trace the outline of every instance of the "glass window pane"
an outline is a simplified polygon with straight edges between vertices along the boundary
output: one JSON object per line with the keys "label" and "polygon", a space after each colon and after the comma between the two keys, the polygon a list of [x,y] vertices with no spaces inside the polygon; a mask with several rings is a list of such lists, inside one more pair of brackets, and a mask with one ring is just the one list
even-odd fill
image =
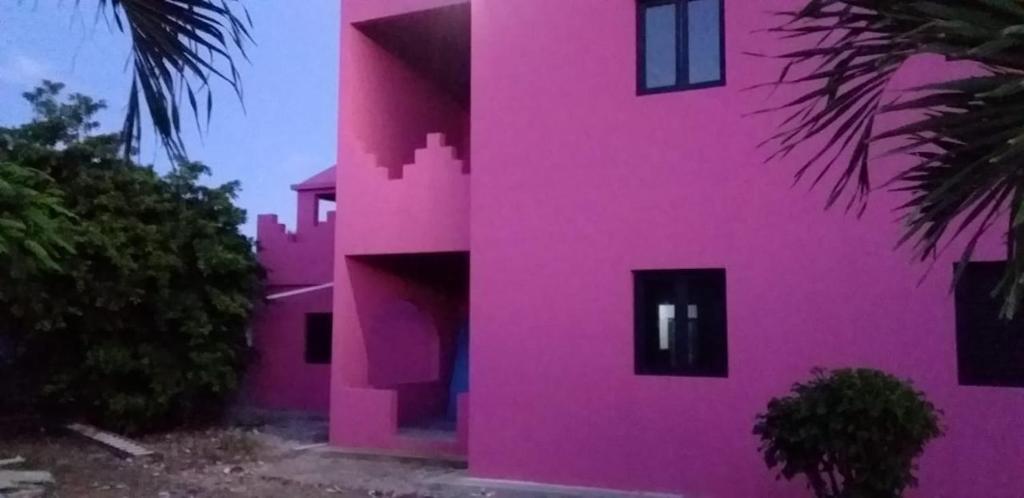
{"label": "glass window pane", "polygon": [[669,350],[671,345],[670,340],[675,332],[675,304],[658,304],[659,349],[665,351]]}
{"label": "glass window pane", "polygon": [[721,55],[721,17],[720,0],[693,0],[687,3],[688,31],[689,84],[718,81],[722,80]]}
{"label": "glass window pane", "polygon": [[635,372],[640,375],[668,375],[728,377],[728,343],[727,339],[725,269],[684,269],[679,270],[643,270],[634,272],[634,302]]}
{"label": "glass window pane", "polygon": [[675,4],[650,6],[645,9],[645,45],[644,50],[645,70],[645,87],[650,89],[674,86],[677,82],[677,9]]}

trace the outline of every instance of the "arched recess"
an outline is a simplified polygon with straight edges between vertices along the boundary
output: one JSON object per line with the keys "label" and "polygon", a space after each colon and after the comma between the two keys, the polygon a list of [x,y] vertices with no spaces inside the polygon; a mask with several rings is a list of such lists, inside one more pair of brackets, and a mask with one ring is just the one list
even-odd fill
{"label": "arched recess", "polygon": [[411,301],[403,299],[396,299],[385,304],[380,308],[373,318],[365,338],[369,371],[368,378],[371,387],[386,388],[409,384],[436,382],[440,380],[440,359],[441,355],[440,338],[434,319]]}

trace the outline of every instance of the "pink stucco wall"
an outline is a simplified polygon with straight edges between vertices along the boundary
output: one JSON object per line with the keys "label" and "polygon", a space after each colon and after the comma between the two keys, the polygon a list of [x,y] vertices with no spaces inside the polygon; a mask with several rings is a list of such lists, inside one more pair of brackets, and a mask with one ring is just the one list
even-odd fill
{"label": "pink stucco wall", "polygon": [[401,178],[389,178],[387,169],[380,167],[374,155],[368,153],[355,141],[351,142],[350,167],[342,169],[345,185],[341,188],[344,208],[360,215],[342,216],[340,220],[340,248],[346,255],[466,251],[469,247],[469,176],[464,169],[464,162],[455,158],[456,149],[446,143],[446,137],[438,132],[421,135],[422,145],[411,151],[413,162],[401,166]]}
{"label": "pink stucco wall", "polygon": [[[953,305],[949,292],[951,258],[944,258],[921,285],[917,285],[927,266],[911,264],[907,253],[892,250],[899,228],[890,209],[897,200],[880,194],[863,219],[821,210],[823,193],[789,188],[796,162],[763,166],[757,145],[779,116],[747,116],[765,105],[764,94],[741,89],[778,77],[778,63],[742,55],[772,47],[771,39],[753,32],[774,22],[762,3],[730,1],[726,5],[728,87],[642,97],[635,96],[635,3],[631,0],[493,1],[474,1],[472,227],[472,409],[470,449],[471,471],[479,475],[677,492],[712,497],[787,497],[807,495],[799,487],[776,483],[760,461],[750,429],[755,414],[815,366],[871,366],[913,379],[946,413],[947,436],[929,448],[921,472],[921,497],[1017,497],[1024,491],[1024,430],[1018,422],[1024,411],[1022,390],[960,387],[956,379]],[[727,270],[730,374],[728,380],[633,376],[631,269],[723,267]]]}
{"label": "pink stucco wall", "polygon": [[[956,370],[953,305],[949,289],[954,249],[929,269],[893,247],[900,233],[892,209],[900,199],[880,193],[862,219],[822,209],[824,192],[790,188],[796,163],[764,165],[757,145],[777,123],[779,116],[749,116],[766,104],[765,94],[741,89],[778,77],[777,62],[743,55],[773,47],[772,38],[754,32],[775,22],[762,2],[726,1],[727,87],[637,97],[635,0],[473,0],[469,247],[471,254],[471,395],[464,398],[470,473],[476,476],[639,490],[685,493],[686,497],[779,498],[809,496],[800,483],[777,482],[761,461],[751,429],[756,412],[815,367],[874,366],[913,380],[945,413],[946,436],[929,447],[920,470],[921,488],[910,496],[1017,498],[1024,492],[1023,390],[958,386]],[[634,372],[631,270],[718,267],[727,269],[729,378],[639,377]],[[335,268],[336,355],[345,356],[333,369],[332,444],[394,447],[397,392],[371,387],[364,321],[391,299],[408,299],[412,288],[383,277],[361,291],[351,261]],[[342,100],[339,139],[339,191],[367,188],[351,170],[368,167],[352,139],[364,124],[379,118],[352,100],[375,83],[360,76],[359,68],[381,63],[350,23],[436,5],[429,1],[344,0],[342,32]],[[419,204],[417,232],[393,231],[379,244],[415,253],[420,242],[448,229],[450,204]],[[373,90],[431,96],[428,83],[408,74]],[[931,60],[905,71],[904,84],[945,70]],[[335,257],[341,262],[360,241],[340,230]],[[374,216],[354,203],[349,212],[342,195],[341,218]],[[400,225],[400,208],[372,222]],[[980,257],[999,258],[999,244],[988,244]],[[393,126],[422,128],[393,115]],[[776,9],[799,2],[788,0],[771,5]]]}
{"label": "pink stucco wall", "polygon": [[252,331],[253,347],[256,353],[248,372],[247,385],[248,393],[253,404],[259,408],[326,413],[328,408],[330,376],[330,365],[308,365],[304,358],[304,330],[306,312],[331,312],[332,296],[330,291],[321,291],[316,293],[289,298],[288,302],[269,302],[254,318]]}
{"label": "pink stucco wall", "polygon": [[[431,79],[379,45],[354,23],[421,9],[421,2],[356,1],[343,6],[341,104],[343,111],[339,132],[338,225],[335,248],[335,363],[332,376],[331,444],[347,447],[365,447],[422,454],[465,454],[467,419],[459,421],[463,431],[441,439],[412,438],[401,432],[401,427],[443,416],[448,397],[447,388],[458,315],[465,309],[465,291],[422,275],[420,270],[446,255],[463,254],[469,249],[469,111]],[[442,6],[460,2],[432,1],[430,6]]]}
{"label": "pink stucco wall", "polygon": [[[246,392],[252,403],[261,408],[327,412],[330,393],[330,366],[305,363],[305,322],[307,313],[328,313],[332,311],[333,295],[330,288],[310,293],[266,302],[254,318],[251,331],[255,356],[246,378]],[[317,197],[334,194],[334,167],[296,187],[297,217],[294,231],[290,231],[273,215],[259,215],[257,223],[258,258],[267,271],[266,294],[271,295],[331,283],[333,276],[333,247],[336,215],[330,211],[325,220],[318,220]]]}
{"label": "pink stucco wall", "polygon": [[[343,94],[341,101],[350,119],[343,123],[339,139],[372,155],[377,166],[387,169],[392,179],[400,177],[402,166],[415,161],[414,151],[426,147],[426,136],[431,133],[442,133],[446,135],[445,144],[455,146],[455,156],[462,159],[467,148],[467,128],[468,112],[447,94],[431,84],[427,76],[410,68],[408,63],[383,48],[348,21],[342,31],[342,58],[358,64],[359,70],[342,73]],[[358,1],[345,4],[346,16],[350,15],[361,5]],[[339,188],[345,189],[351,182],[339,181]],[[347,162],[342,162],[341,170],[344,175]],[[379,2],[381,7],[388,6],[389,2]]]}

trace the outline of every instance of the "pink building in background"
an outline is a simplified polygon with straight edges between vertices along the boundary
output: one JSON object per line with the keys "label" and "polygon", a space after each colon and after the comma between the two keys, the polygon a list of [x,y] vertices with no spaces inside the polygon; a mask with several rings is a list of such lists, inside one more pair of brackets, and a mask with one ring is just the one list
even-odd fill
{"label": "pink building in background", "polygon": [[335,167],[331,167],[292,187],[297,193],[297,218],[294,232],[289,232],[276,215],[259,215],[257,223],[258,258],[267,271],[267,301],[254,320],[251,335],[256,355],[248,373],[247,394],[251,403],[261,408],[326,413],[328,409],[331,353],[333,245],[335,230]]}
{"label": "pink building in background", "polygon": [[[275,293],[329,282],[329,239],[337,223],[333,262],[333,358],[328,389],[326,367],[304,365],[300,338],[302,315],[327,311],[329,291],[270,304],[265,331],[255,333],[265,358],[256,377],[269,405],[330,409],[330,444],[343,448],[467,459],[470,476],[721,498],[787,498],[808,495],[802,483],[778,482],[763,464],[751,431],[755,415],[815,367],[874,367],[911,380],[945,411],[946,435],[926,449],[913,497],[1024,497],[1024,333],[1006,334],[993,319],[992,265],[973,264],[957,293],[949,292],[956,247],[929,270],[893,248],[901,233],[892,210],[901,198],[878,192],[862,219],[822,209],[824,192],[790,188],[797,162],[764,166],[758,144],[779,125],[779,115],[750,115],[767,104],[764,94],[743,89],[778,78],[777,62],[743,54],[784,48],[759,31],[777,22],[767,11],[801,3],[721,0],[343,0],[337,218],[316,224],[312,205],[329,191],[301,186],[298,232],[287,235],[273,217],[260,218],[261,259],[269,266]],[[920,60],[902,73],[896,86],[909,86],[945,69],[940,61]],[[1003,250],[995,236],[979,252],[978,259],[999,260]]]}

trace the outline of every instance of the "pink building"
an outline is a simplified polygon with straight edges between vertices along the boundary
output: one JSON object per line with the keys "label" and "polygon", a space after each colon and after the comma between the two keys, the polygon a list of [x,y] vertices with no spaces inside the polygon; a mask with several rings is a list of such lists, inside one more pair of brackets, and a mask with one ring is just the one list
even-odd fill
{"label": "pink building", "polygon": [[297,193],[297,218],[294,232],[289,232],[276,215],[259,215],[257,225],[258,258],[267,271],[267,301],[254,320],[251,335],[256,356],[250,368],[247,381],[247,393],[252,404],[262,408],[326,413],[328,409],[331,353],[333,248],[335,217],[333,207],[335,200],[335,167],[331,167],[292,187]]}
{"label": "pink building", "polygon": [[[987,292],[993,266],[975,263],[957,293],[949,292],[955,247],[929,270],[893,248],[900,234],[892,210],[901,199],[879,192],[863,218],[822,210],[824,192],[790,188],[795,162],[765,166],[757,146],[779,123],[779,116],[750,114],[766,105],[765,94],[742,89],[779,77],[776,61],[743,55],[783,47],[759,31],[777,21],[767,11],[801,3],[718,0],[343,0],[337,235],[334,246],[333,347],[329,392],[331,443],[337,447],[467,458],[471,476],[722,498],[809,496],[801,483],[777,482],[761,461],[751,429],[756,414],[814,367],[873,366],[913,380],[945,413],[946,435],[928,448],[920,469],[921,486],[911,497],[1024,497],[1024,334],[1006,334],[994,324]],[[332,229],[313,222],[310,195],[300,188],[300,223],[296,235],[286,235],[271,217],[260,219],[264,261],[304,276],[274,281],[282,290],[321,284],[329,257],[311,257],[297,248]],[[324,370],[303,364],[298,343],[266,334],[267,348],[290,352],[261,367],[272,405],[318,407],[327,402]],[[279,309],[281,323],[300,323],[303,312],[323,312],[328,293],[312,294]],[[899,85],[910,85],[942,70],[941,62],[922,60],[902,74]],[[977,256],[997,261],[1003,252],[994,239]]]}

